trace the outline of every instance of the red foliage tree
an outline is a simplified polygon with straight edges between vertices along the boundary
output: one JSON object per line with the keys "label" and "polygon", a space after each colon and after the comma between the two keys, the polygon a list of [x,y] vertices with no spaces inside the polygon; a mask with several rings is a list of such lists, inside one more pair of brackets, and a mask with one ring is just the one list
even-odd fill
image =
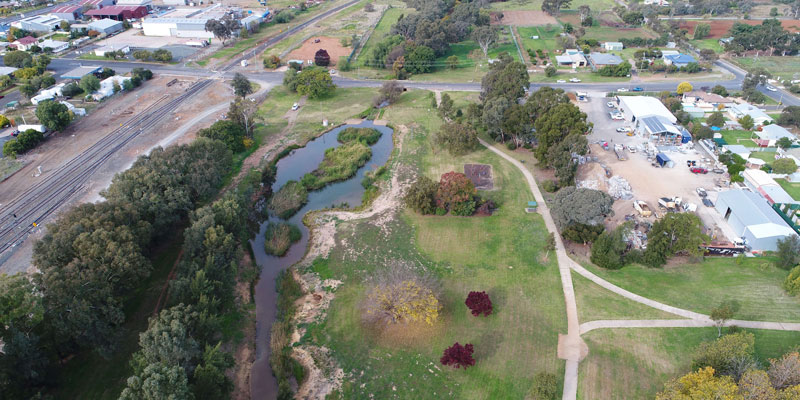
{"label": "red foliage tree", "polygon": [[467,367],[475,365],[475,361],[472,356],[473,350],[473,344],[460,345],[457,341],[454,345],[446,349],[440,360],[441,363],[446,366],[453,366],[456,368],[464,367],[466,369]]}
{"label": "red foliage tree", "polygon": [[327,51],[323,49],[319,49],[315,54],[315,65],[322,66],[328,66],[330,63],[330,56]]}
{"label": "red foliage tree", "polygon": [[477,193],[473,183],[464,174],[450,171],[441,177],[436,197],[436,201],[437,207],[443,208],[448,210],[455,204],[471,200]]}
{"label": "red foliage tree", "polygon": [[471,311],[474,316],[479,316],[482,312],[485,316],[489,316],[493,310],[492,303],[488,295],[485,291],[479,292],[475,291],[471,291],[468,296],[465,302],[467,306]]}

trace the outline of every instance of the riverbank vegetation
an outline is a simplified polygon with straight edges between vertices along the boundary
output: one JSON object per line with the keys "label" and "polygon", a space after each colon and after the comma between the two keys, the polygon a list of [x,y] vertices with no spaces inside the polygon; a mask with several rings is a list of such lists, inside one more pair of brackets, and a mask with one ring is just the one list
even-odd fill
{"label": "riverbank vegetation", "polygon": [[298,181],[289,181],[274,194],[269,204],[269,210],[275,215],[283,219],[288,219],[293,215],[307,202],[308,192],[305,186]]}
{"label": "riverbank vegetation", "polygon": [[337,139],[340,143],[346,143],[356,141],[363,143],[370,146],[378,142],[381,136],[381,132],[373,128],[364,128],[348,127],[339,132]]}
{"label": "riverbank vegetation", "polygon": [[288,250],[292,244],[298,241],[301,237],[301,233],[298,227],[294,224],[282,223],[269,223],[266,229],[265,236],[264,247],[267,254],[278,256],[283,256]]}
{"label": "riverbank vegetation", "polygon": [[347,179],[354,175],[371,157],[372,153],[370,147],[360,141],[352,141],[333,148],[327,149],[323,159],[318,168],[304,176],[301,181],[302,185],[309,190],[316,190],[320,189],[329,183]]}

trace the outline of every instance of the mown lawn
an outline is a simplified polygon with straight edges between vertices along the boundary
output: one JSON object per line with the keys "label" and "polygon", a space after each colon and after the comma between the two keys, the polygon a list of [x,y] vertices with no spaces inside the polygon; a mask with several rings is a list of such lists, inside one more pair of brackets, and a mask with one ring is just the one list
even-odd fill
{"label": "mown lawn", "polygon": [[[592,331],[582,336],[589,348],[589,354],[579,365],[579,399],[639,399],[654,398],[668,380],[690,372],[693,353],[700,343],[717,339],[717,328],[659,328],[657,329],[607,329]],[[793,348],[800,340],[800,333],[764,330],[747,330],[755,335],[755,350],[757,359],[764,363],[770,358],[778,357]]]}
{"label": "mown lawn", "polygon": [[699,49],[709,49],[714,50],[717,54],[721,54],[724,50],[720,44],[718,39],[702,39],[700,40],[691,40],[690,43]]}
{"label": "mown lawn", "polygon": [[789,182],[785,179],[775,179],[779,184],[792,198],[796,200],[800,200],[800,183]]}
{"label": "mown lawn", "polygon": [[755,137],[754,132],[743,130],[724,130],[720,132],[724,140],[730,145],[742,145],[746,147],[751,147],[755,148],[757,145],[751,138]]}
{"label": "mown lawn", "polygon": [[594,320],[613,319],[680,319],[681,317],[655,309],[620,296],[596,284],[576,273],[571,273],[577,304],[580,324]]}
{"label": "mown lawn", "polygon": [[[547,235],[540,215],[523,213],[524,204],[532,198],[519,171],[486,149],[461,157],[454,157],[433,147],[431,139],[441,122],[429,109],[431,97],[428,92],[411,92],[403,95],[401,102],[389,108],[384,115],[394,126],[407,125],[409,129],[399,161],[437,180],[440,174],[452,170],[462,171],[465,161],[492,164],[496,190],[481,194],[491,198],[501,206],[492,217],[436,217],[404,212],[389,222],[367,221],[339,222],[336,245],[327,261],[314,267],[326,276],[344,280],[323,323],[312,325],[308,339],[331,348],[340,365],[351,375],[342,389],[341,398],[524,398],[529,392],[534,374],[542,370],[554,373],[561,381],[564,363],[556,358],[557,334],[567,330],[558,271],[552,254],[545,260],[542,249]],[[415,326],[381,331],[363,324],[359,311],[366,287],[365,279],[392,260],[404,260],[437,276],[441,282],[443,309],[437,325],[429,328]],[[456,341],[475,345],[476,366],[465,370],[445,368],[438,361],[444,348]],[[495,313],[489,317],[473,317],[463,303],[469,290],[486,290],[493,299]],[[458,96],[457,102],[463,104],[465,97]]]}
{"label": "mown lawn", "polygon": [[735,315],[735,319],[795,322],[800,321],[800,299],[787,295],[781,286],[788,272],[777,268],[769,257],[742,259],[740,264],[733,258],[707,258],[704,262],[697,264],[685,264],[660,268],[651,268],[635,265],[628,266],[616,271],[605,270],[595,266],[587,266],[592,272],[617,285],[634,293],[674,306],[706,314],[710,313],[711,309],[724,300],[737,300],[741,305],[741,310]]}
{"label": "mown lawn", "polygon": [[630,39],[638,37],[647,38],[654,38],[658,36],[649,29],[647,28],[617,28],[606,26],[599,26],[584,27],[586,33],[584,37],[595,39],[601,42],[610,41],[618,41],[621,39]]}
{"label": "mown lawn", "polygon": [[771,152],[765,151],[761,152],[755,151],[756,152],[751,152],[751,153],[750,157],[760,159],[765,161],[770,164],[775,161],[775,158],[776,152]]}

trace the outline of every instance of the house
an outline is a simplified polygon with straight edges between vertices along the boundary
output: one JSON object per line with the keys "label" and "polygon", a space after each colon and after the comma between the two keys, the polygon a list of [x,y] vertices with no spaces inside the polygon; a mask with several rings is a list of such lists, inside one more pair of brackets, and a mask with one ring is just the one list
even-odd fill
{"label": "house", "polygon": [[107,45],[98,48],[94,50],[94,54],[99,57],[104,57],[106,53],[114,52],[119,51],[123,52],[125,54],[129,54],[131,50],[129,45]]}
{"label": "house", "polygon": [[0,67],[0,75],[10,76],[19,68],[12,67],[2,66],[4,67]]}
{"label": "house", "polygon": [[598,69],[608,65],[612,65],[612,66],[621,64],[623,61],[620,57],[614,54],[606,53],[592,52],[588,57],[594,69]]}
{"label": "house", "polygon": [[63,19],[52,15],[39,15],[35,16],[24,18],[14,22],[11,25],[20,29],[35,32],[51,32],[57,29]]}
{"label": "house", "polygon": [[100,66],[80,66],[61,75],[61,79],[67,79],[80,80],[84,76],[90,74],[94,74],[100,72],[103,68]]}
{"label": "house", "polygon": [[662,50],[662,59],[663,57],[672,56],[676,56],[680,54],[677,50]]}
{"label": "house", "polygon": [[56,85],[51,88],[45,89],[39,92],[39,94],[31,98],[31,104],[37,105],[41,102],[51,100],[58,96],[62,96],[63,94],[62,90],[65,85],[64,83],[59,83],[61,84]]}
{"label": "house", "polygon": [[207,18],[147,18],[142,21],[142,28],[145,36],[179,37],[205,39],[211,39],[214,37],[212,33],[205,30],[205,25],[208,20]]}
{"label": "house", "polygon": [[264,21],[263,16],[258,14],[254,14],[243,18],[240,22],[241,26],[251,31],[257,27],[258,27],[260,23]]}
{"label": "house", "polygon": [[750,149],[742,145],[722,145],[722,152],[728,152],[739,155],[741,157],[745,160],[749,159],[751,155]]}
{"label": "house", "polygon": [[737,120],[748,114],[753,120],[755,125],[762,125],[766,122],[773,123],[773,118],[768,115],[757,107],[745,102],[731,105],[728,109],[728,113],[731,119]]}
{"label": "house", "polygon": [[91,9],[98,9],[109,6],[113,6],[115,4],[115,0],[80,0],[78,4],[83,7],[83,6],[87,6]]}
{"label": "house", "polygon": [[635,122],[645,117],[657,115],[662,117],[670,124],[676,123],[677,119],[663,104],[658,98],[646,96],[618,96],[619,108],[626,120],[631,122]]}
{"label": "house", "polygon": [[767,125],[764,125],[754,132],[757,137],[756,142],[760,147],[772,147],[776,146],[776,142],[780,139],[784,137],[794,140],[796,139],[794,135],[786,129],[776,124],[771,124]]}
{"label": "house", "polygon": [[25,36],[25,37],[18,39],[11,43],[16,50],[26,51],[38,43],[37,39],[31,36]]}
{"label": "house", "polygon": [[681,54],[673,55],[663,56],[663,52],[662,54],[665,64],[670,65],[674,65],[679,68],[684,67],[691,63],[697,63],[696,59],[690,55],[679,53]]}
{"label": "house", "polygon": [[46,39],[37,45],[43,49],[50,48],[55,54],[68,49],[70,45],[69,42],[58,41],[54,40]]}
{"label": "house", "polygon": [[100,84],[100,88],[91,96],[96,100],[100,100],[106,97],[108,97],[114,94],[114,87],[117,86],[120,88],[124,88],[124,82],[130,80],[130,77],[124,77],[117,75],[115,75],[101,81]]}
{"label": "house", "polygon": [[557,63],[563,66],[582,67],[587,66],[587,61],[582,51],[575,49],[566,49],[563,55],[556,56]]}
{"label": "house", "polygon": [[777,241],[796,234],[794,230],[774,211],[763,197],[750,191],[733,189],[719,193],[715,207],[717,211],[728,222],[731,227],[746,243],[752,250],[769,251],[777,250]]}
{"label": "house", "polygon": [[712,93],[708,93],[701,90],[695,90],[684,93],[682,97],[682,104],[686,112],[686,107],[695,107],[701,109],[705,112],[713,112],[718,110],[727,108],[736,103],[728,98]]}
{"label": "house", "polygon": [[724,49],[725,46],[733,41],[734,37],[730,36],[732,37],[719,38],[718,42]]}
{"label": "house", "polygon": [[109,6],[88,11],[84,14],[94,19],[110,19],[118,21],[143,18],[148,15],[148,11],[146,7],[142,6]]}
{"label": "house", "polygon": [[603,48],[607,51],[618,51],[623,50],[624,47],[623,43],[619,42],[606,42],[604,43],[603,44]]}
{"label": "house", "polygon": [[777,203],[780,204],[795,203],[794,199],[767,173],[759,169],[746,169],[741,174],[744,180],[745,186],[764,197],[770,205]]}
{"label": "house", "polygon": [[51,10],[50,15],[60,18],[69,22],[73,22],[81,19],[83,14],[83,10],[81,6],[73,5],[66,5],[57,7]]}
{"label": "house", "polygon": [[109,35],[123,30],[124,28],[122,22],[106,18],[90,22],[87,26],[89,30],[94,30],[99,32],[103,34]]}
{"label": "house", "polygon": [[153,1],[151,0],[117,0],[115,5],[126,6],[141,6],[145,7],[149,10],[153,9]]}

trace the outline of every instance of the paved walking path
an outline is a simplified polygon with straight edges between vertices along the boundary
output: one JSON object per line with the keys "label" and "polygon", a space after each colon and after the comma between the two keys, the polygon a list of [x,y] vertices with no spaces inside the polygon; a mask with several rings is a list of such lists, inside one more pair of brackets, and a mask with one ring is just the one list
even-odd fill
{"label": "paved walking path", "polygon": [[[530,170],[510,155],[479,138],[480,143],[512,164],[522,172],[534,197],[539,204],[538,209],[544,220],[548,231],[554,234],[556,246],[556,252],[565,300],[568,325],[567,335],[559,335],[558,357],[566,360],[566,364],[562,400],[575,400],[577,396],[578,372],[578,364],[588,352],[587,347],[580,335],[596,329],[625,328],[684,328],[716,326],[714,321],[705,315],[665,304],[633,293],[601,278],[571,259],[568,255],[541,193]],[[623,297],[659,310],[687,318],[686,319],[620,320],[597,320],[579,324],[577,307],[570,270],[574,271],[595,283]],[[725,326],[736,326],[745,328],[793,331],[800,331],[800,323],[792,323],[761,321],[731,320],[726,322]]]}

